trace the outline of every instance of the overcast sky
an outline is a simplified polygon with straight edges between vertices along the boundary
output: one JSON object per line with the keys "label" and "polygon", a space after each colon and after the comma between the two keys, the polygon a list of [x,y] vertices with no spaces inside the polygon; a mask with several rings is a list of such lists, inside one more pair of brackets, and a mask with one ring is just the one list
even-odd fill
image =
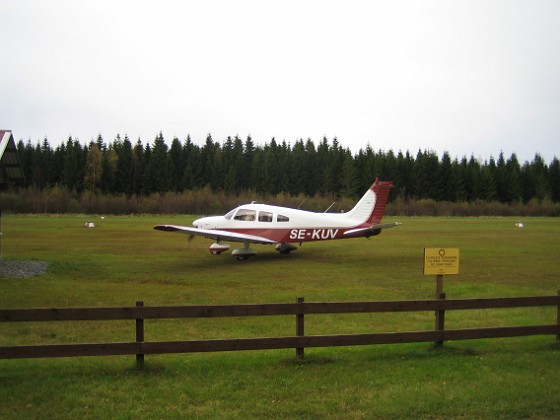
{"label": "overcast sky", "polygon": [[291,142],[311,138],[316,144],[325,136],[356,152],[369,144],[371,148],[415,153],[420,150],[448,151],[452,158],[473,155],[484,160],[503,151],[507,159],[514,152],[522,163],[538,153],[549,163],[560,151],[560,0],[380,1],[237,1],[41,0],[0,0],[0,128],[13,130],[15,138],[36,143],[46,136],[54,147],[71,135],[86,144],[101,132],[106,142],[127,134],[133,143],[139,138],[150,144],[161,130],[169,145],[174,136],[203,145],[208,133],[220,143],[228,136],[251,137],[259,145],[275,140]]}

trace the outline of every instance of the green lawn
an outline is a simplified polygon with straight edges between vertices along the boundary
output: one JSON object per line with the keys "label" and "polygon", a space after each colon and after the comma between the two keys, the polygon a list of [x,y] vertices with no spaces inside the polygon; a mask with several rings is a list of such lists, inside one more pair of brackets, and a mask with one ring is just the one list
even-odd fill
{"label": "green lawn", "polygon": [[[514,218],[384,218],[404,224],[373,238],[303,244],[302,248],[287,256],[278,254],[271,246],[253,246],[260,253],[254,258],[240,263],[227,254],[212,256],[207,250],[212,241],[155,231],[151,228],[158,223],[191,224],[191,217],[43,217],[3,216],[2,256],[8,260],[38,260],[50,262],[46,275],[22,278],[0,278],[0,308],[111,306],[133,306],[138,299],[146,305],[166,305],[294,302],[299,295],[310,301],[398,300],[434,298],[435,278],[421,275],[424,247],[455,247],[460,249],[460,275],[444,277],[444,290],[449,298],[495,297],[556,294],[560,286],[560,218],[524,219],[525,228],[517,229]],[[295,350],[202,354],[147,356],[145,370],[136,370],[134,357],[108,357],[25,360],[0,360],[0,418],[176,418],[191,417],[264,418],[429,418],[555,418],[560,411],[560,368],[560,347],[553,336],[536,337],[448,342],[442,350],[434,350],[429,343],[417,344],[307,349],[304,361],[295,360]],[[294,335],[294,317],[264,317],[258,318],[146,321],[146,341]],[[134,321],[0,324],[0,345],[126,341],[134,341]],[[306,335],[433,329],[434,313],[306,316]],[[556,321],[556,308],[448,312],[445,328],[546,324]],[[92,230],[81,227],[89,219],[97,224]]]}

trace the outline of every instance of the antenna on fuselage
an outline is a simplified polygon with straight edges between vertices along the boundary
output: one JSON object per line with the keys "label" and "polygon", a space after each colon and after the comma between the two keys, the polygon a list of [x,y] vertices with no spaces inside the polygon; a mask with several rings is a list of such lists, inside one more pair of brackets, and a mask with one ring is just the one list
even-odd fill
{"label": "antenna on fuselage", "polygon": [[323,212],[326,213],[335,205],[337,201],[336,200]]}

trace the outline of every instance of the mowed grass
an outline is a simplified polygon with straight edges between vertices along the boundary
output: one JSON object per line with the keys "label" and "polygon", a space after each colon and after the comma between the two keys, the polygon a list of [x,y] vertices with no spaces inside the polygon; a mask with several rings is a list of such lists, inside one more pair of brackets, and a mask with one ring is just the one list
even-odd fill
{"label": "mowed grass", "polygon": [[[192,217],[125,217],[89,218],[85,216],[37,217],[3,216],[2,256],[9,260],[38,260],[50,262],[45,275],[23,278],[0,278],[0,308],[112,306],[133,306],[138,299],[146,305],[171,305],[293,302],[300,295],[308,301],[334,301],[432,299],[435,293],[435,278],[421,275],[424,247],[455,247],[460,249],[460,274],[443,279],[448,299],[556,294],[560,286],[560,219],[548,218],[524,219],[525,228],[517,229],[514,218],[386,218],[404,223],[373,238],[303,244],[302,248],[285,257],[269,246],[253,246],[260,253],[252,260],[238,262],[228,254],[213,257],[207,250],[212,241],[152,230],[158,223],[191,224]],[[447,342],[442,350],[434,350],[430,343],[374,346],[307,349],[304,361],[295,360],[295,350],[147,356],[144,370],[136,369],[134,356],[24,360],[0,360],[0,418],[183,418],[187,417],[270,418],[552,418],[560,413],[560,347],[552,335],[520,338]],[[224,319],[146,321],[146,341],[294,335],[294,317],[264,317]],[[0,345],[134,341],[134,321],[0,324]],[[433,329],[434,313],[319,315],[306,317],[306,335],[424,330]],[[556,308],[527,308],[519,309],[447,312],[446,328],[547,324],[556,322]],[[87,219],[96,222],[93,230],[81,227]]]}

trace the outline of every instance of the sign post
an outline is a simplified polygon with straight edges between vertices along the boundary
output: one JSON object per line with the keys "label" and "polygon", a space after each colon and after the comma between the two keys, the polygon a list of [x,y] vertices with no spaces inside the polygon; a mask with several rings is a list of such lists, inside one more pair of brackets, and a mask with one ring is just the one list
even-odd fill
{"label": "sign post", "polygon": [[[459,248],[424,248],[424,275],[436,275],[436,299],[442,300],[446,297],[443,291],[443,278],[444,274],[455,275],[459,273]],[[435,313],[435,330],[443,332],[444,328],[445,310],[437,310]],[[443,339],[435,341],[435,347],[443,347]]]}

